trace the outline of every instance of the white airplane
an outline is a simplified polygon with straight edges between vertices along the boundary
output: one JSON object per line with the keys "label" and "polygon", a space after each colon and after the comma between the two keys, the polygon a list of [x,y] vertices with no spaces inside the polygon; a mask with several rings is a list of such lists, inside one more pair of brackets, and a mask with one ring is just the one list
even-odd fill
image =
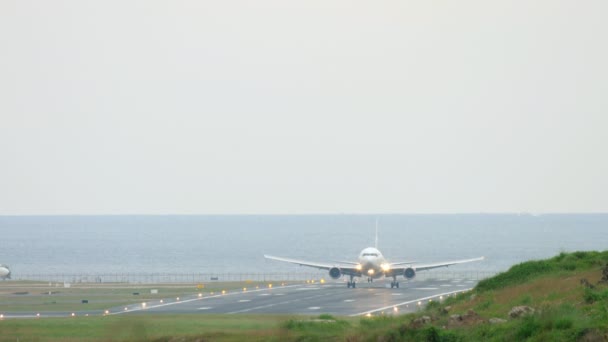
{"label": "white airplane", "polygon": [[331,263],[321,263],[264,255],[265,258],[290,263],[327,270],[329,271],[329,276],[333,279],[339,279],[342,275],[346,275],[351,278],[347,283],[347,288],[355,288],[356,284],[353,278],[366,276],[369,282],[382,277],[392,277],[391,288],[399,288],[398,276],[402,276],[408,280],[412,280],[418,271],[422,271],[459,264],[484,260],[484,257],[427,264],[420,264],[410,261],[392,263],[387,261],[377,247],[377,229],[376,231],[376,247],[370,247],[363,249],[359,255],[357,262],[353,262],[343,261]]}
{"label": "white airplane", "polygon": [[11,273],[9,267],[6,265],[4,265],[0,264],[0,279],[10,279],[11,277]]}

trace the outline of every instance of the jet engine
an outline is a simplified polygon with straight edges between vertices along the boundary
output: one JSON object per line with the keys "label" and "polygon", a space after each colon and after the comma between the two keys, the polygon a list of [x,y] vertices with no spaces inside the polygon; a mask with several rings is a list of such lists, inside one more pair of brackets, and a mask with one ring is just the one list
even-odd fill
{"label": "jet engine", "polygon": [[416,274],[416,270],[410,267],[404,270],[404,276],[405,278],[410,280],[414,278]]}
{"label": "jet engine", "polygon": [[340,269],[336,267],[333,267],[329,269],[329,274],[332,279],[336,279],[340,278],[342,274]]}
{"label": "jet engine", "polygon": [[8,266],[0,264],[0,279],[10,279],[11,277],[11,272]]}

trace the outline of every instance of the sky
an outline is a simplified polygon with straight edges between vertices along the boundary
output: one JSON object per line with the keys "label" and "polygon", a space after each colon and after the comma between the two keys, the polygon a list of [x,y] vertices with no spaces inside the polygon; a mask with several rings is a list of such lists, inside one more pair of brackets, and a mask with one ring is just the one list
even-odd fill
{"label": "sky", "polygon": [[0,0],[0,215],[111,214],[222,214],[608,212],[608,62],[608,2],[603,0],[573,1],[556,0],[370,1],[344,0],[276,1],[39,0]]}

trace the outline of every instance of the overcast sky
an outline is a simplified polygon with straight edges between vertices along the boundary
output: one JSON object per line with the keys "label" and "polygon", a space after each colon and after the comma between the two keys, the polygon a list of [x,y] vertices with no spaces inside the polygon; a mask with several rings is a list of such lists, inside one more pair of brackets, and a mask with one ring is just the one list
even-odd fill
{"label": "overcast sky", "polygon": [[101,214],[364,213],[608,212],[608,4],[605,0],[473,1],[313,1],[131,1],[52,1],[0,0],[0,214]]}

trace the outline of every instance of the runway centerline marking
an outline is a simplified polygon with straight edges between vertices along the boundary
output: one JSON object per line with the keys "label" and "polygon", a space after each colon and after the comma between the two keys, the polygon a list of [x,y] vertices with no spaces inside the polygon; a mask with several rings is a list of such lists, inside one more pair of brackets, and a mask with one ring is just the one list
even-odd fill
{"label": "runway centerline marking", "polygon": [[[239,295],[243,294],[243,292],[228,292],[230,293],[220,294],[209,296],[198,297],[190,299],[173,302],[150,306],[145,307],[147,308],[137,307],[129,309],[123,311],[111,312],[107,315],[115,315],[139,311],[149,311],[156,308],[186,303],[203,300],[211,298],[215,298]],[[266,288],[248,291],[248,293],[265,291],[269,291],[287,288],[302,286],[301,284],[297,284],[293,285],[289,285],[274,289],[270,288]],[[285,295],[283,294],[275,294],[278,295]]]}
{"label": "runway centerline marking", "polygon": [[227,314],[233,314],[249,312],[256,310],[269,308],[272,307],[282,305],[289,304],[302,301],[306,301],[317,298],[327,296],[334,295],[331,293],[329,294],[324,294],[307,297],[303,298],[299,298],[291,300],[284,301],[277,303],[273,303],[265,305],[257,306],[245,309],[235,311],[226,313]]}

